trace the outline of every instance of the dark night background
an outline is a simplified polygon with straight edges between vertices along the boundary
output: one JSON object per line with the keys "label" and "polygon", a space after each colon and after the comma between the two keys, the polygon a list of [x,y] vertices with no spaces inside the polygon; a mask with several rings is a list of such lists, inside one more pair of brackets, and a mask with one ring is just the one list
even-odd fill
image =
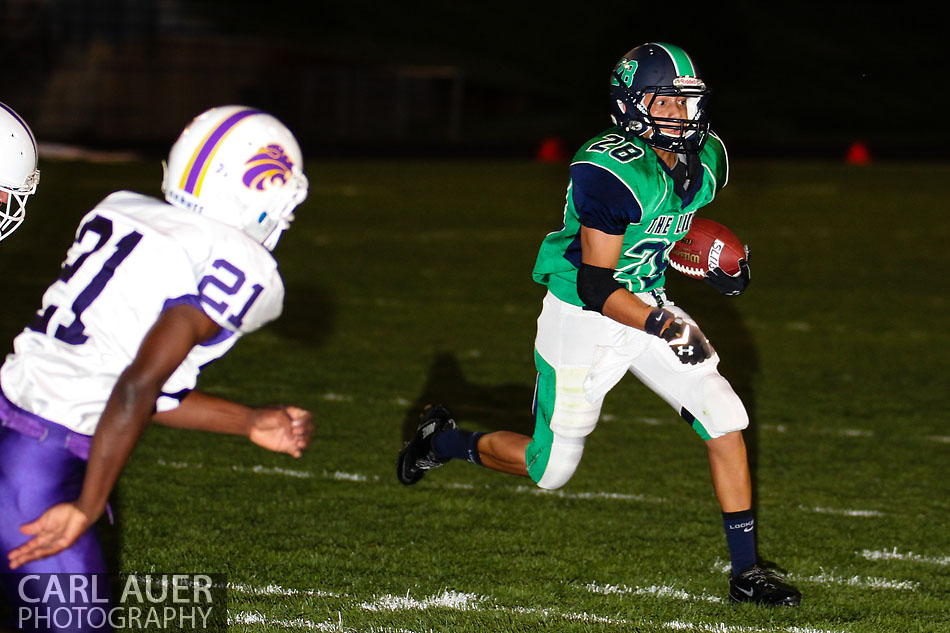
{"label": "dark night background", "polygon": [[946,52],[934,16],[878,10],[864,3],[726,3],[721,6],[631,2],[410,2],[392,3],[211,0],[0,0],[5,33],[0,44],[8,73],[1,98],[27,118],[41,142],[163,153],[190,117],[213,105],[240,103],[270,110],[295,130],[306,153],[313,156],[531,156],[543,138],[558,136],[568,150],[608,125],[606,88],[609,69],[626,50],[644,41],[670,41],[691,53],[715,95],[711,107],[714,128],[726,141],[733,155],[785,158],[840,157],[854,141],[864,141],[878,158],[899,160],[946,159],[949,134],[943,112],[947,103]]}

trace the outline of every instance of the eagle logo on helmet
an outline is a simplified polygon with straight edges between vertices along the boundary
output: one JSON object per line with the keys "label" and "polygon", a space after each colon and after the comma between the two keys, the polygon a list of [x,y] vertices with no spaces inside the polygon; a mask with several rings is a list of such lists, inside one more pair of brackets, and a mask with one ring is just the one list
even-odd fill
{"label": "eagle logo on helmet", "polygon": [[242,180],[245,186],[258,191],[262,191],[277,183],[283,185],[288,182],[294,165],[283,148],[277,144],[269,144],[261,149],[253,156],[244,163],[248,167],[243,176]]}

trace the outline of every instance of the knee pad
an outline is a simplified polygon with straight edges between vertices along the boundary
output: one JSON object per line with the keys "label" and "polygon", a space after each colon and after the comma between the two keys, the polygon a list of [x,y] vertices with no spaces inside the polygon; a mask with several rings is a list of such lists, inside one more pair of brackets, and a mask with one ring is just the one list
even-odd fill
{"label": "knee pad", "polygon": [[703,410],[694,414],[693,427],[705,439],[716,438],[731,432],[747,428],[749,421],[748,414],[741,400],[735,393],[728,381],[717,373],[706,376],[701,383],[701,391],[703,398]]}
{"label": "knee pad", "polygon": [[540,488],[555,490],[567,483],[574,473],[582,457],[586,437],[573,437],[552,433],[546,441],[540,440],[536,436],[528,446],[526,458],[530,475]]}
{"label": "knee pad", "polygon": [[587,436],[593,431],[598,421],[603,397],[593,402],[588,400],[585,385],[585,380],[591,368],[584,366],[561,368],[555,372],[555,392],[552,411],[550,411],[548,424],[552,431],[559,435],[577,437]]}

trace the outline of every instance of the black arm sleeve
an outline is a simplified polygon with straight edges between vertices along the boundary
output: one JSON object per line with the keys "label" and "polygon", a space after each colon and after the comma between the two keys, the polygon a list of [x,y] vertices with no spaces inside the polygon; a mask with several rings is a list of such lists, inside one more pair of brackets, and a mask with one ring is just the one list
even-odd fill
{"label": "black arm sleeve", "polygon": [[577,280],[577,292],[579,297],[584,304],[584,309],[603,313],[603,307],[608,297],[616,291],[625,287],[613,277],[615,270],[582,263],[578,269]]}

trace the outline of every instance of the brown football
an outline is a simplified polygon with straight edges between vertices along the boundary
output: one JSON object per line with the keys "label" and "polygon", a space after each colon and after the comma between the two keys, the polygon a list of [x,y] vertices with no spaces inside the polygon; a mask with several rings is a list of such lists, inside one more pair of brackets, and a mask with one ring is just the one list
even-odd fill
{"label": "brown football", "polygon": [[739,260],[746,258],[743,243],[731,230],[719,223],[705,218],[694,218],[689,232],[674,245],[670,253],[670,265],[677,271],[694,278],[702,278],[707,271],[718,266],[727,274],[733,275],[739,273]]}

